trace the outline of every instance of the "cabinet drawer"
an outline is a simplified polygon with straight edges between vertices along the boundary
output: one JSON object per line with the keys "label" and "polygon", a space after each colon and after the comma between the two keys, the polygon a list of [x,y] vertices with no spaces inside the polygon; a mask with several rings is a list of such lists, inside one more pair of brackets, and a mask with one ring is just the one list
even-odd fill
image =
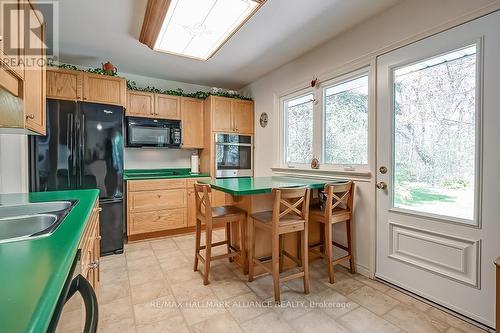
{"label": "cabinet drawer", "polygon": [[187,179],[187,189],[192,190],[193,190],[193,186],[197,181],[204,180],[210,180],[210,178],[209,177],[206,177],[202,178],[193,178]]}
{"label": "cabinet drawer", "polygon": [[153,190],[174,189],[186,188],[186,179],[152,179],[150,180],[140,180],[128,181],[128,191],[146,191]]}
{"label": "cabinet drawer", "polygon": [[186,207],[186,188],[181,189],[163,190],[150,191],[133,192],[129,193],[129,211],[132,212],[153,211],[174,208],[179,208]]}
{"label": "cabinet drawer", "polygon": [[153,212],[133,213],[129,215],[130,230],[130,234],[138,234],[166,230],[181,228],[187,226],[186,221],[186,210],[182,207],[177,209],[161,210]]}

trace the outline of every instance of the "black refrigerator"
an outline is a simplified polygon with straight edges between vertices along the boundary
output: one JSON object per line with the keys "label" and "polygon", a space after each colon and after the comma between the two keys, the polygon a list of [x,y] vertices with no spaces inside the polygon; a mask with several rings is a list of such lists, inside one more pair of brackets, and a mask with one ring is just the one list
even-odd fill
{"label": "black refrigerator", "polygon": [[91,189],[99,189],[100,206],[102,210],[100,214],[101,255],[123,252],[123,150],[123,108],[118,106],[70,101],[47,99],[47,129],[46,136],[33,136],[30,140],[30,191],[41,191]]}

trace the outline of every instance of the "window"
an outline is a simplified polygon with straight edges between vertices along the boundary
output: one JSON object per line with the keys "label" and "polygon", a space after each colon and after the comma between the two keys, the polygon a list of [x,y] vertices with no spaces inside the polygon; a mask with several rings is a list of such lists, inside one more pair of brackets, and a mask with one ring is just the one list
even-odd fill
{"label": "window", "polygon": [[364,75],[336,85],[325,87],[323,91],[324,97],[324,130],[323,163],[336,165],[364,165],[368,164],[368,122],[369,118],[368,111],[368,76]]}
{"label": "window", "polygon": [[307,94],[292,98],[284,101],[284,122],[285,144],[285,162],[287,165],[292,164],[306,164],[310,163],[313,157],[313,103],[314,97],[312,93]]}
{"label": "window", "polygon": [[280,163],[286,167],[294,167],[309,168],[313,157],[320,159],[321,169],[359,171],[368,171],[369,147],[369,88],[368,69],[365,68],[323,83],[318,87],[306,89],[281,98],[282,132],[282,159]]}
{"label": "window", "polygon": [[394,102],[393,111],[395,131],[394,144],[394,180],[393,207],[420,212],[448,216],[471,221],[474,217],[476,162],[476,116],[476,46],[474,45],[428,59],[420,62],[395,69],[393,73],[394,80],[393,85]]}

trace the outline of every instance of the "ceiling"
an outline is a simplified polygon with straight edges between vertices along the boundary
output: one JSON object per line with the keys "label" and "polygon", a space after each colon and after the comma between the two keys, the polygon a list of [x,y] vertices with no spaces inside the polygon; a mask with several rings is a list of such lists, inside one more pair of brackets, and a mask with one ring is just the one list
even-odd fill
{"label": "ceiling", "polygon": [[60,18],[59,27],[59,52],[61,61],[84,66],[97,67],[103,62],[110,61],[122,72],[130,73],[170,80],[235,89],[241,88],[276,68],[283,65],[341,32],[392,5],[399,0],[268,0],[262,8],[208,61],[195,60],[153,51],[138,41],[146,6],[148,0],[60,0],[59,5]]}

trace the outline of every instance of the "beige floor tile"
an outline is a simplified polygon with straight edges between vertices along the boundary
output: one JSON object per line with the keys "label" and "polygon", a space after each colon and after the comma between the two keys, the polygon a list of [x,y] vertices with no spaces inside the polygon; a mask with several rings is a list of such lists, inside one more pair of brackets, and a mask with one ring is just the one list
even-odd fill
{"label": "beige floor tile", "polygon": [[149,258],[153,258],[156,256],[155,255],[153,251],[150,247],[148,248],[135,250],[131,252],[126,252],[126,258],[127,262],[137,260]]}
{"label": "beige floor tile", "polygon": [[107,270],[111,270],[115,269],[124,268],[126,267],[126,259],[125,254],[119,254],[117,255],[111,255],[105,256],[100,258],[100,268],[101,272]]}
{"label": "beige floor tile", "polygon": [[[310,278],[309,283],[309,289],[311,293],[316,293],[326,289],[327,287],[324,282],[325,281]],[[284,285],[285,285],[292,290],[296,292],[303,292],[304,290],[304,286],[302,277],[297,279],[294,279],[286,282]]]}
{"label": "beige floor tile", "polygon": [[178,307],[176,306],[174,297],[171,295],[169,295],[150,301],[143,303],[133,305],[135,322],[137,326],[142,326],[147,325],[174,317],[180,315]]}
{"label": "beige floor tile", "polygon": [[266,314],[257,317],[240,324],[243,330],[247,333],[285,333],[296,332],[295,329],[290,326],[288,321],[281,317],[275,312],[273,311]]}
{"label": "beige floor tile", "polygon": [[109,284],[114,284],[125,281],[128,281],[128,271],[126,267],[122,267],[113,269],[105,270],[104,270],[100,272],[100,282],[101,286],[103,286]]}
{"label": "beige floor tile", "polygon": [[164,272],[182,267],[191,266],[193,263],[193,261],[189,261],[183,253],[179,251],[170,251],[166,250],[159,255],[157,251],[157,257],[161,267]]}
{"label": "beige floor tile", "polygon": [[339,281],[336,281],[332,284],[327,283],[326,285],[344,295],[347,295],[364,286],[366,285],[356,279],[352,278],[347,278]]}
{"label": "beige floor tile", "polygon": [[184,267],[180,267],[166,271],[164,273],[168,281],[168,283],[173,284],[189,281],[194,279],[198,279],[199,280],[203,278],[199,271],[194,272],[192,266],[186,266]]}
{"label": "beige floor tile", "polygon": [[406,305],[398,305],[382,317],[385,319],[403,329],[409,333],[436,333],[443,332],[450,326],[441,321],[435,320],[430,316],[416,309],[415,307]]}
{"label": "beige floor tile", "polygon": [[177,300],[177,301],[181,302],[200,301],[209,298],[213,299],[217,299],[217,298],[210,287],[203,285],[202,279],[197,279],[180,283],[172,284],[171,287],[173,293]]}
{"label": "beige floor tile", "polygon": [[56,333],[82,333],[84,326],[84,321],[82,309],[78,310],[68,311],[65,306],[62,314],[57,325]]}
{"label": "beige floor tile", "polygon": [[[237,322],[241,323],[251,319],[268,312],[273,310],[269,307],[261,302],[264,302],[259,298],[252,292],[244,294],[225,300],[227,310]],[[274,298],[271,305],[274,306]]]}
{"label": "beige floor tile", "polygon": [[382,293],[379,291],[368,286],[365,286],[361,288],[356,290],[348,295],[348,297],[376,314],[381,316],[386,313],[395,306],[399,304],[399,302],[387,295]]}
{"label": "beige floor tile", "polygon": [[[247,282],[247,286],[260,298],[264,300],[274,296],[274,290],[272,276],[270,275],[266,275],[264,276],[260,276],[253,279],[255,280],[251,282]],[[281,291],[282,293],[290,289],[285,284],[281,284]]]}
{"label": "beige floor tile", "polygon": [[128,319],[133,318],[133,312],[132,303],[129,296],[108,303],[99,305],[99,317],[100,322],[104,325],[108,325]]}
{"label": "beige floor tile", "polygon": [[389,286],[378,281],[371,279],[359,274],[357,274],[353,277],[357,280],[373,288],[382,292],[385,292],[391,289]]}
{"label": "beige floor tile", "polygon": [[217,297],[221,300],[224,300],[229,298],[247,293],[251,291],[245,283],[235,277],[229,279],[212,281],[209,286]]}
{"label": "beige floor tile", "polygon": [[444,333],[462,333],[477,332],[486,333],[486,331],[481,329],[477,327],[472,328],[472,330],[464,330],[453,327],[451,327]]}
{"label": "beige floor tile", "polygon": [[413,306],[417,309],[421,311],[425,311],[431,308],[431,306],[415,298],[394,289],[391,289],[386,292],[387,296],[388,295],[404,304],[409,306]]}
{"label": "beige floor tile", "polygon": [[314,309],[322,309],[326,313],[330,315],[335,318],[337,318],[354,309],[358,307],[359,305],[348,298],[335,291],[328,288],[318,293],[311,293],[304,297],[310,301],[309,306]]}
{"label": "beige floor tile", "polygon": [[125,244],[124,247],[125,253],[128,254],[132,252],[139,251],[148,250],[146,249],[151,249],[151,247],[149,241],[137,241],[139,242],[134,242]]}
{"label": "beige floor tile", "polygon": [[167,296],[172,294],[170,288],[164,279],[160,280],[153,281],[138,285],[134,285],[130,287],[133,305],[134,304],[144,303],[161,297]]}
{"label": "beige floor tile", "polygon": [[170,250],[170,251],[174,250],[178,250],[178,248],[173,238],[162,238],[164,239],[160,239],[149,241],[150,245],[153,250],[153,251]]}
{"label": "beige floor tile", "polygon": [[185,236],[181,236],[173,238],[175,240],[174,241],[179,249],[193,249],[194,252],[195,243],[195,239],[194,235],[183,235]]}
{"label": "beige floor tile", "polygon": [[[141,257],[133,259],[127,259],[127,265],[128,269],[133,270],[142,269],[146,269],[149,267],[158,267],[159,263],[155,256],[149,256],[147,257]],[[134,253],[138,253],[140,252],[136,252]]]}
{"label": "beige floor tile", "polygon": [[137,333],[189,333],[189,330],[186,324],[182,315],[178,314],[168,319],[156,322],[141,326],[137,326]]}
{"label": "beige floor tile", "polygon": [[[272,309],[278,313],[284,319],[289,321],[301,316],[312,310],[309,300],[306,299],[304,294],[289,290],[285,292],[281,293],[281,303],[278,305],[274,304]],[[267,299],[266,301],[269,305],[274,303],[274,296]]]}
{"label": "beige floor tile", "polygon": [[130,291],[128,279],[123,281],[116,281],[115,283],[111,283],[101,286],[100,291],[98,295],[98,300],[99,304],[105,304],[113,301],[118,299],[126,297],[130,295]]}
{"label": "beige floor tile", "polygon": [[340,318],[339,321],[353,333],[364,333],[368,332],[373,333],[386,333],[399,332],[400,330],[399,328],[364,308],[360,307],[348,313]]}
{"label": "beige floor tile", "polygon": [[129,281],[131,286],[139,285],[154,281],[164,280],[165,278],[161,269],[157,267],[149,267],[146,269],[140,269],[128,270],[129,276]]}
{"label": "beige floor tile", "polygon": [[99,333],[135,333],[136,331],[134,320],[133,317],[125,318],[119,321],[99,323],[97,331]]}
{"label": "beige floor tile", "polygon": [[191,326],[191,331],[194,333],[241,333],[243,332],[236,321],[227,313],[223,313],[225,314],[216,315],[207,320]]}
{"label": "beige floor tile", "polygon": [[348,333],[350,332],[339,323],[331,317],[319,310],[314,310],[296,319],[291,321],[291,326],[298,332],[309,333],[325,332]]}
{"label": "beige floor tile", "polygon": [[223,302],[220,302],[213,294],[203,298],[199,298],[195,301],[187,301],[182,304],[181,311],[186,321],[189,326],[211,319],[216,316],[228,313],[225,308]]}
{"label": "beige floor tile", "polygon": [[459,329],[466,332],[473,333],[480,333],[484,332],[483,330],[458,318],[439,309],[431,307],[426,313],[430,315],[433,319],[441,321],[446,323],[451,326]]}

